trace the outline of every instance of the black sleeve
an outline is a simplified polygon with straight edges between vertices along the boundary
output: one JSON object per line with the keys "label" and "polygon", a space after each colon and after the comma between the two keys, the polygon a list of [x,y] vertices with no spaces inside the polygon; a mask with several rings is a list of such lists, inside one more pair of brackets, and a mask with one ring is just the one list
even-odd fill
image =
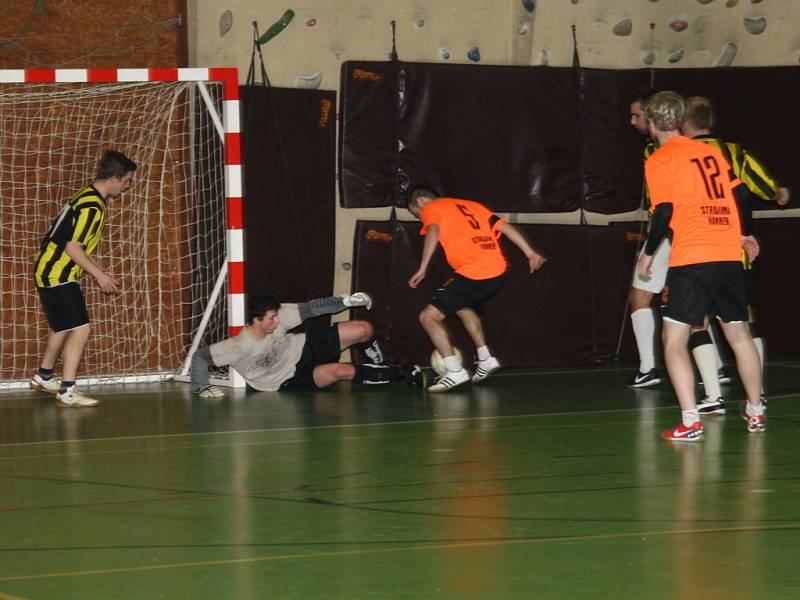
{"label": "black sleeve", "polygon": [[645,246],[645,254],[649,256],[653,255],[664,237],[669,234],[671,235],[671,231],[669,226],[673,211],[673,203],[661,203],[656,207],[652,217],[649,234]]}
{"label": "black sleeve", "polygon": [[733,190],[739,212],[743,235],[751,235],[753,222],[752,215],[753,208],[756,198],[752,192],[743,184],[738,184]]}

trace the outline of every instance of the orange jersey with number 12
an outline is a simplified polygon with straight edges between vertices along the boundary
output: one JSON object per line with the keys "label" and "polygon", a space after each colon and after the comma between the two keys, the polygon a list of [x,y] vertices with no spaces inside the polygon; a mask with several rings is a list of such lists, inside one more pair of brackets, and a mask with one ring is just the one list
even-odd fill
{"label": "orange jersey with number 12", "polygon": [[670,224],[673,234],[669,267],[710,262],[741,260],[741,223],[733,189],[739,183],[726,159],[718,149],[702,142],[690,139],[684,136],[677,136],[670,139],[652,154],[645,164],[645,174],[652,204],[657,207],[661,203],[673,203],[673,212]]}
{"label": "orange jersey with number 12", "polygon": [[439,242],[442,246],[448,263],[456,273],[473,280],[481,280],[496,277],[504,273],[508,266],[500,246],[499,240],[500,234],[497,230],[505,221],[477,202],[453,198],[439,198],[421,208],[421,219],[423,224],[421,235],[427,233],[429,225],[436,224],[439,229]]}

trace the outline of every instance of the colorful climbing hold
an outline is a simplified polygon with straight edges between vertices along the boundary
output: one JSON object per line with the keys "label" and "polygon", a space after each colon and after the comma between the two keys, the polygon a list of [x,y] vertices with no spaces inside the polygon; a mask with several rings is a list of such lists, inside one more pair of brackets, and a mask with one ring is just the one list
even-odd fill
{"label": "colorful climbing hold", "polygon": [[751,18],[746,16],[743,21],[746,30],[750,33],[754,35],[759,35],[765,30],[767,25],[767,21],[765,17],[757,17]]}
{"label": "colorful climbing hold", "polygon": [[613,34],[622,37],[628,36],[631,34],[633,26],[632,20],[629,18],[625,18],[614,25],[612,29]]}
{"label": "colorful climbing hold", "polygon": [[532,13],[535,9],[535,1],[533,0],[522,0],[522,4],[525,9],[527,12]]}
{"label": "colorful climbing hold", "polygon": [[479,62],[481,59],[480,51],[479,47],[475,46],[470,48],[467,52],[467,58],[474,62]]}
{"label": "colorful climbing hold", "polygon": [[684,30],[688,27],[688,21],[677,19],[670,22],[669,27],[676,32],[680,32]]}

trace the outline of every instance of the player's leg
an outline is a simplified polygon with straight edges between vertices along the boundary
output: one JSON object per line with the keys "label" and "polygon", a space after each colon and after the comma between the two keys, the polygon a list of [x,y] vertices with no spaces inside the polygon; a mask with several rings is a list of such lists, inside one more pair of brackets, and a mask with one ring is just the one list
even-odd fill
{"label": "player's leg", "polygon": [[724,414],[726,410],[718,377],[718,370],[716,364],[716,351],[708,329],[708,316],[706,316],[702,327],[692,329],[688,344],[701,378],[705,392],[705,397],[698,403],[698,411],[702,414]]}
{"label": "player's leg", "polygon": [[436,291],[429,305],[424,308],[419,316],[420,323],[436,349],[442,356],[445,369],[444,373],[427,389],[432,392],[443,392],[468,382],[471,376],[463,365],[460,358],[455,354],[445,320],[448,316],[457,314],[460,309],[470,306],[470,298],[465,292],[465,278],[455,275]]}
{"label": "player's leg", "polygon": [[355,344],[365,343],[371,340],[374,336],[374,328],[372,324],[366,321],[360,320],[338,322],[336,326],[338,333],[340,350],[344,350]]}
{"label": "player's leg", "polygon": [[448,330],[444,322],[447,316],[441,309],[429,303],[419,314],[419,322],[429,337],[436,350],[441,354],[443,358],[454,357],[454,353],[452,344]]}
{"label": "player's leg", "polygon": [[742,415],[746,422],[748,431],[752,433],[765,432],[764,404],[761,399],[761,368],[758,352],[750,334],[747,324],[746,288],[741,262],[720,263],[720,281],[719,290],[715,300],[715,312],[719,317],[723,331],[735,355],[738,372],[747,396],[747,401],[742,404]]}
{"label": "player's leg", "polygon": [[313,370],[313,382],[318,389],[322,389],[340,381],[351,381],[355,375],[356,369],[354,365],[347,363],[329,363],[316,366]]}
{"label": "player's leg", "polygon": [[755,282],[754,277],[755,275],[752,264],[750,267],[745,269],[743,274],[745,283],[746,299],[748,307],[748,326],[750,333],[759,355],[759,359],[762,371],[761,390],[762,400],[765,396],[764,387],[764,372],[765,350],[765,343],[760,331],[754,306],[755,300]]}
{"label": "player's leg", "polygon": [[653,257],[650,277],[644,278],[635,268],[629,295],[632,327],[640,358],[639,370],[636,374],[627,384],[632,387],[644,387],[658,384],[660,380],[655,369],[655,347],[656,315],[651,306],[654,295],[660,293],[664,288],[667,276],[670,247],[669,240],[664,240],[657,249]]}
{"label": "player's leg", "polygon": [[[41,366],[52,368],[59,353],[56,348],[59,344],[63,370],[62,379],[56,391],[57,405],[71,407],[90,407],[99,404],[96,400],[86,397],[77,390],[75,386],[77,372],[90,331],[89,316],[81,289],[77,281],[51,288],[38,288],[39,295],[52,331],[57,333],[56,339],[48,338],[45,361],[49,361]],[[57,336],[63,336],[59,341]]]}
{"label": "player's leg", "polygon": [[663,325],[664,355],[668,373],[681,408],[681,423],[672,429],[662,432],[661,438],[674,441],[698,441],[703,439],[703,428],[696,405],[694,374],[688,347],[688,341],[692,327],[700,327],[711,303],[711,289],[703,283],[708,276],[706,265],[690,265],[670,269],[668,278],[669,294],[667,302],[663,309]]}
{"label": "player's leg", "polygon": [[487,378],[501,367],[499,360],[493,355],[487,344],[483,326],[479,313],[484,303],[497,294],[504,284],[506,276],[502,275],[484,280],[472,280],[463,278],[455,283],[468,304],[456,312],[476,348],[477,359],[474,373],[471,379],[473,383],[479,383]]}
{"label": "player's leg", "polygon": [[32,377],[29,385],[34,389],[52,394],[57,394],[60,386],[59,382],[54,374],[54,368],[57,360],[61,352],[64,342],[68,335],[68,332],[56,332],[51,330],[48,335],[44,352],[38,370]]}

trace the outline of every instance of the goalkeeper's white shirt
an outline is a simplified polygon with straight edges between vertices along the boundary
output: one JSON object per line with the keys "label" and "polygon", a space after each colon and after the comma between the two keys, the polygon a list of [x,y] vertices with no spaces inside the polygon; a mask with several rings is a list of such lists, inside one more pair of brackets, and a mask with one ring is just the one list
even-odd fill
{"label": "goalkeeper's white shirt", "polygon": [[255,338],[246,327],[236,336],[210,346],[210,351],[214,364],[218,366],[233,366],[252,388],[262,391],[277,391],[283,382],[294,376],[296,364],[301,356],[306,337],[306,334],[290,334],[286,332],[302,323],[297,304],[282,304],[278,312],[279,324],[275,330],[260,340]]}

